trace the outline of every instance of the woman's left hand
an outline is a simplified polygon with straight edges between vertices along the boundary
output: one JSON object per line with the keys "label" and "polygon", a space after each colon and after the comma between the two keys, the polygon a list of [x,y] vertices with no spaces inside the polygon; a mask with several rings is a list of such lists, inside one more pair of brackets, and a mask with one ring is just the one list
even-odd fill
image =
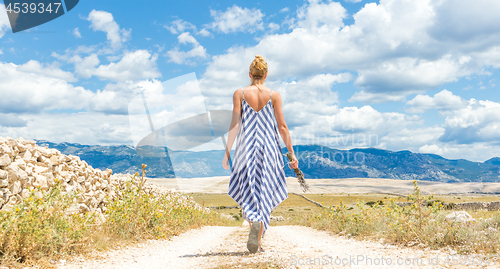
{"label": "woman's left hand", "polygon": [[222,162],[223,168],[227,170],[230,168],[229,165],[229,154],[225,154],[224,158]]}

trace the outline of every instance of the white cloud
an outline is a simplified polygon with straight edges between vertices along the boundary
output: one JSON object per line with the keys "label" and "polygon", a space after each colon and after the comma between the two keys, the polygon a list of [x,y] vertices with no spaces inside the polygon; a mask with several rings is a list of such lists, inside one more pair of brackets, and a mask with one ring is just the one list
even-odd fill
{"label": "white cloud", "polygon": [[70,62],[75,64],[75,73],[80,77],[86,78],[90,78],[95,70],[95,66],[97,66],[100,62],[98,57],[97,54],[93,53],[92,54],[88,56],[83,58],[78,55],[76,55],[67,60]]}
{"label": "white cloud", "polygon": [[377,66],[369,69],[360,69],[358,77],[354,84],[364,89],[375,92],[409,92],[417,90],[423,90],[435,87],[447,82],[457,81],[459,77],[467,75],[471,73],[467,68],[459,64],[459,59],[452,59],[452,55],[444,55],[441,59],[430,61],[414,58],[402,58],[383,62]]}
{"label": "white cloud", "polygon": [[363,0],[344,0],[345,2],[352,3],[358,3],[362,1]]}
{"label": "white cloud", "polygon": [[[146,50],[138,50],[131,52],[125,52],[123,56],[116,55],[112,57],[108,57],[108,60],[120,60],[106,65],[99,65],[100,61],[98,55],[95,53],[83,58],[77,54],[66,61],[75,64],[75,72],[79,77],[88,78],[92,76],[96,76],[104,80],[120,81],[156,78],[161,77],[161,74],[158,70],[156,63],[158,57],[157,53],[152,55]],[[67,59],[64,57],[58,57],[61,58]]]}
{"label": "white cloud", "polygon": [[36,74],[49,78],[54,78],[59,79],[70,82],[78,81],[71,72],[63,71],[59,67],[56,63],[44,65],[39,62],[35,60],[31,60],[26,63],[17,66],[17,70],[25,73],[29,73]]}
{"label": "white cloud", "polygon": [[27,122],[26,126],[16,127],[4,127],[0,126],[0,132],[3,136],[16,137],[22,137],[26,139],[31,139],[46,140],[57,143],[66,142],[70,142],[91,145],[101,144],[100,145],[132,144],[130,137],[130,128],[128,124],[128,117],[125,115],[106,115],[101,113],[91,112],[82,112],[78,113],[45,113],[29,114],[23,115],[23,120]]}
{"label": "white cloud", "polygon": [[427,144],[425,145],[420,147],[419,150],[420,153],[428,153],[432,154],[443,155],[443,153],[444,151],[438,146],[434,144],[429,145]]}
{"label": "white cloud", "polygon": [[104,31],[107,35],[107,39],[110,43],[111,49],[119,49],[122,45],[122,43],[128,41],[130,38],[131,29],[128,30],[124,29],[120,29],[118,24],[115,21],[112,14],[108,12],[92,10],[87,18],[91,23],[90,27],[95,31]]}
{"label": "white cloud", "polygon": [[343,8],[341,4],[337,2],[328,3],[326,4],[316,1],[315,1],[309,5],[305,5],[298,9],[297,14],[298,21],[297,23],[299,27],[306,28],[315,28],[320,27],[324,25],[328,27],[336,28],[344,26],[343,19],[347,17],[347,12],[345,8]]}
{"label": "white cloud", "polygon": [[73,35],[77,38],[82,38],[81,34],[78,27],[74,29],[72,33],[73,33]]}
{"label": "white cloud", "polygon": [[286,7],[284,8],[279,11],[280,13],[284,12],[288,12],[290,10],[288,9],[290,8]]}
{"label": "white cloud", "polygon": [[352,102],[361,102],[367,104],[377,103],[396,102],[401,102],[406,100],[405,95],[408,93],[399,93],[395,92],[385,93],[384,92],[376,93],[368,92],[364,90],[360,90],[362,91],[357,92],[347,101]]}
{"label": "white cloud", "polygon": [[468,41],[472,41],[485,44],[490,43],[498,43],[499,39],[500,29],[495,26],[500,25],[500,18],[497,13],[500,11],[500,2],[495,0],[472,1],[464,0],[446,0],[444,1],[438,1],[434,2],[435,22],[434,26],[429,31],[434,38],[445,42],[450,41],[460,43],[464,43]]}
{"label": "white cloud", "polygon": [[252,33],[258,30],[263,30],[264,28],[262,20],[264,16],[260,10],[255,8],[251,9],[238,7],[240,6],[233,5],[232,7],[228,7],[226,11],[222,11],[210,10],[210,13],[214,20],[210,25],[211,28],[220,32],[225,33],[244,32],[248,32]]}
{"label": "white cloud", "polygon": [[210,36],[211,34],[209,31],[204,28],[202,29],[197,33],[200,35],[206,37],[206,36]]}
{"label": "white cloud", "polygon": [[[345,26],[342,20],[347,17],[346,10],[337,2],[313,1],[298,9],[297,16],[292,24],[295,28],[289,33],[264,36],[257,45],[244,48],[237,46],[228,49],[226,54],[216,56],[207,68],[206,75],[227,78],[235,83],[246,77],[245,71],[256,53],[263,55],[269,60],[270,66],[269,79],[289,80],[288,78],[306,77],[320,73],[337,73],[343,70],[350,70],[358,74],[355,85],[361,88],[350,101],[361,101],[366,103],[396,101],[405,101],[408,94],[421,93],[425,91],[470,75],[484,73],[484,67],[491,66],[497,68],[500,64],[500,47],[486,46],[477,40],[468,40],[450,50],[450,43],[435,39],[430,33],[443,14],[436,12],[435,3],[430,1],[407,1],[383,0],[378,3],[368,3],[358,12],[353,14],[354,24]],[[479,14],[470,19],[481,19]],[[493,4],[495,12],[500,12]],[[456,19],[463,20],[463,16]]]}
{"label": "white cloud", "polygon": [[6,113],[0,113],[0,126],[7,127],[13,127],[17,128],[18,127],[23,127],[27,125],[27,121],[18,116],[13,113],[9,113],[5,114]]}
{"label": "white cloud", "polygon": [[405,104],[411,106],[405,110],[409,113],[423,113],[429,109],[435,109],[439,111],[447,111],[460,109],[467,106],[467,102],[460,97],[447,90],[443,90],[440,92],[435,94],[433,98],[427,95],[417,95],[411,100]]}
{"label": "white cloud", "polygon": [[187,31],[188,30],[196,30],[196,27],[192,24],[181,19],[178,19],[173,21],[168,25],[163,26],[173,34],[177,34],[176,35]]}
{"label": "white cloud", "polygon": [[288,83],[284,82],[274,87],[282,96],[283,113],[288,116],[287,125],[291,128],[298,126],[312,124],[311,118],[326,117],[336,114],[339,110],[338,105],[338,93],[331,90],[334,84],[348,82],[352,76],[349,72],[335,75],[329,74],[321,74],[305,79]]}
{"label": "white cloud", "polygon": [[379,135],[380,137],[388,135],[392,131],[401,129],[419,120],[419,117],[410,117],[404,114],[392,112],[388,112],[382,113],[374,109],[370,106],[364,106],[360,108],[354,107],[345,107],[341,109],[339,113],[335,115],[335,120],[332,129],[339,132],[348,133],[374,133]]}
{"label": "white cloud", "polygon": [[7,13],[5,9],[5,7],[2,3],[2,5],[0,5],[0,38],[4,37],[3,36],[10,27],[10,23],[8,18]]}
{"label": "white cloud", "polygon": [[439,139],[442,142],[454,142],[460,144],[469,144],[481,142],[498,142],[500,139],[500,103],[486,100],[487,101],[471,99],[468,102],[467,106],[460,109],[449,112],[443,125],[445,132]]}
{"label": "white cloud", "polygon": [[151,55],[147,50],[138,50],[133,52],[126,52],[122,59],[118,62],[114,62],[107,65],[101,65],[91,72],[93,75],[97,76],[101,79],[106,79],[116,81],[134,80],[156,78],[161,77],[161,73],[157,69],[156,61],[159,56],[155,54]]}
{"label": "white cloud", "polygon": [[189,32],[184,32],[178,36],[178,40],[180,44],[192,44],[192,49],[188,51],[180,51],[178,46],[171,50],[166,53],[167,57],[169,57],[169,62],[173,62],[179,64],[184,64],[193,65],[193,62],[189,60],[192,58],[200,58],[204,59],[208,57],[208,55],[205,48],[201,45],[198,42]]}
{"label": "white cloud", "polygon": [[0,112],[7,113],[25,113],[45,111],[53,109],[74,109],[76,110],[85,108],[87,100],[94,94],[90,91],[80,87],[75,87],[63,79],[73,78],[69,73],[63,71],[52,65],[45,67],[35,61],[31,61],[23,65],[16,65],[12,63],[0,63],[0,96]]}
{"label": "white cloud", "polygon": [[268,24],[268,29],[269,27],[272,32],[277,31],[281,28],[280,27],[279,24],[273,23],[272,22]]}

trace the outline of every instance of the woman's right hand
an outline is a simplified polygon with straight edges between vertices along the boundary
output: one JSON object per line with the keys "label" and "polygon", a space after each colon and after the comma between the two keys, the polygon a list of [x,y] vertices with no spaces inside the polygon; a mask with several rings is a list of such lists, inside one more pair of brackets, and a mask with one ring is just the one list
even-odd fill
{"label": "woman's right hand", "polygon": [[290,166],[292,170],[296,168],[298,168],[298,160],[295,155],[296,154],[292,153],[292,161],[290,162]]}

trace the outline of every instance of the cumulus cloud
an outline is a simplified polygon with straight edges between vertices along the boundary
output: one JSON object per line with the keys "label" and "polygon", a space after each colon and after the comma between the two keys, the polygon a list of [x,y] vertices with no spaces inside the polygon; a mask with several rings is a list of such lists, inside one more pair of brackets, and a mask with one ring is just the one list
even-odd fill
{"label": "cumulus cloud", "polygon": [[401,102],[406,100],[405,96],[406,96],[407,92],[403,93],[393,92],[386,93],[382,92],[378,92],[372,93],[374,92],[368,92],[364,90],[360,90],[362,91],[357,92],[347,101],[352,102],[359,102],[367,104],[379,103],[394,102]]}
{"label": "cumulus cloud", "polygon": [[208,57],[208,55],[205,48],[201,45],[199,43],[189,32],[184,32],[178,36],[178,40],[179,44],[191,44],[192,49],[188,51],[180,51],[179,47],[177,46],[173,49],[167,52],[167,57],[169,57],[169,62],[173,62],[179,64],[184,64],[193,65],[193,62],[189,59],[194,58],[200,58],[204,59]]}
{"label": "cumulus cloud", "polygon": [[0,5],[0,37],[1,39],[8,29],[10,29],[10,24],[5,7],[4,5]]}
{"label": "cumulus cloud", "polygon": [[500,103],[486,100],[487,101],[471,99],[465,107],[453,111],[447,116],[443,125],[445,132],[439,139],[442,142],[452,142],[460,144],[470,144],[480,142],[497,142],[500,138]]}
{"label": "cumulus cloud", "polygon": [[71,74],[61,70],[53,66],[44,67],[36,61],[31,61],[23,65],[16,65],[12,63],[0,63],[0,94],[3,96],[0,100],[0,113],[35,113],[55,109],[83,109],[86,105],[86,101],[94,94],[89,90],[87,90],[82,87],[76,87],[68,83],[65,79],[72,78]]}
{"label": "cumulus cloud", "polygon": [[151,55],[147,50],[139,50],[132,52],[126,52],[122,59],[120,61],[106,65],[99,65],[92,73],[102,79],[106,79],[115,81],[132,80],[155,78],[161,77],[161,73],[157,69],[156,61],[159,56],[155,54]]}
{"label": "cumulus cloud", "polygon": [[68,61],[75,64],[75,71],[80,77],[89,78],[92,76],[96,76],[103,80],[121,81],[147,79],[161,77],[161,73],[158,70],[156,63],[158,56],[157,54],[152,54],[145,50],[138,50],[131,52],[125,52],[123,56],[116,62],[112,62],[106,65],[105,64],[99,65],[100,61],[98,55],[94,53],[84,58],[78,55],[71,57]]}
{"label": "cumulus cloud", "polygon": [[4,114],[6,113],[0,113],[0,126],[7,127],[23,127],[27,125],[27,121],[12,113],[11,113]]}
{"label": "cumulus cloud", "polygon": [[410,93],[416,90],[426,90],[443,84],[443,83],[456,81],[459,77],[470,74],[470,71],[462,67],[467,63],[460,64],[460,59],[452,59],[451,55],[445,55],[441,59],[430,61],[414,58],[403,58],[384,62],[373,68],[359,70],[359,75],[354,84],[367,91],[376,92],[403,92]]}
{"label": "cumulus cloud", "polygon": [[425,95],[420,94],[416,96],[405,104],[411,107],[405,110],[409,113],[423,113],[429,109],[435,109],[444,112],[444,111],[457,110],[467,106],[467,101],[463,100],[460,96],[455,95],[451,92],[447,90],[442,90],[441,92],[437,93],[432,97]]}
{"label": "cumulus cloud", "polygon": [[[450,43],[434,38],[432,31],[438,21],[450,16],[463,21],[463,17],[452,12],[446,15],[436,11],[438,7],[435,2],[425,1],[405,1],[385,0],[378,3],[367,3],[361,10],[353,15],[354,23],[350,25],[344,25],[343,21],[347,16],[347,11],[337,2],[311,1],[299,9],[292,25],[294,29],[289,33],[264,36],[257,45],[244,48],[237,46],[228,49],[226,54],[215,56],[207,69],[206,74],[211,76],[218,72],[218,77],[245,78],[245,73],[234,70],[245,70],[255,54],[263,55],[272,61],[270,77],[286,80],[291,77],[305,77],[320,73],[336,73],[343,70],[350,70],[358,74],[354,84],[361,89],[350,100],[368,103],[378,103],[394,101],[406,101],[406,95],[425,92],[425,91],[470,75],[484,73],[484,67],[491,66],[496,67],[500,66],[500,48],[493,43],[486,45],[478,40],[466,40],[464,44],[457,45],[455,50],[450,51]],[[476,14],[472,17],[480,20],[480,15]],[[497,13],[496,5],[491,6]]]}
{"label": "cumulus cloud", "polygon": [[130,38],[131,29],[128,30],[124,29],[120,29],[119,25],[115,21],[112,14],[106,11],[102,11],[92,10],[87,18],[91,23],[90,27],[95,31],[104,31],[107,35],[107,39],[112,49],[119,49],[122,45],[122,43],[128,41]]}
{"label": "cumulus cloud", "polygon": [[125,115],[106,115],[101,113],[91,112],[81,112],[79,113],[49,113],[25,114],[23,117],[27,124],[21,127],[12,127],[0,126],[0,131],[4,136],[15,137],[22,137],[26,139],[31,139],[46,140],[59,143],[64,142],[73,142],[90,145],[111,145],[122,144],[131,145],[132,141],[130,138],[130,128],[128,122],[128,117]]}
{"label": "cumulus cloud", "polygon": [[265,15],[258,9],[253,8],[253,9],[244,8],[234,5],[232,7],[228,7],[226,11],[222,11],[210,10],[210,14],[214,20],[209,26],[215,30],[226,34],[230,33],[241,32],[248,32],[252,33],[258,30],[264,30],[262,19]]}
{"label": "cumulus cloud", "polygon": [[315,1],[307,5],[307,4],[298,9],[297,14],[298,21],[297,24],[298,27],[307,28],[316,28],[325,25],[329,27],[335,28],[344,27],[343,19],[347,17],[347,12],[345,8],[341,4],[337,2],[327,3],[323,3]]}
{"label": "cumulus cloud", "polygon": [[50,64],[45,65],[35,60],[31,60],[26,63],[18,66],[17,65],[17,70],[22,72],[36,74],[41,75],[46,77],[59,79],[70,82],[78,81],[71,72],[63,71],[59,67],[56,63]]}
{"label": "cumulus cloud", "polygon": [[500,8],[500,2],[493,0],[476,1],[460,0],[447,0],[443,1],[435,1],[434,12],[436,13],[434,26],[429,31],[433,38],[444,41],[451,41],[459,43],[473,41],[481,43],[498,43],[500,30],[496,25],[500,25],[500,18],[498,15]]}
{"label": "cumulus cloud", "polygon": [[347,82],[352,79],[351,73],[342,73],[337,75],[329,74],[321,74],[297,81],[293,81],[289,83],[285,82],[281,83],[277,89],[282,96],[283,106],[283,113],[286,115],[294,115],[288,118],[287,124],[291,129],[296,126],[307,125],[311,124],[311,119],[318,119],[318,117],[328,117],[337,113],[339,109],[337,105],[339,102],[338,97],[338,93],[331,90],[334,84]]}
{"label": "cumulus cloud", "polygon": [[73,35],[77,38],[82,38],[81,34],[78,27],[74,29],[72,33],[73,33]]}
{"label": "cumulus cloud", "polygon": [[268,24],[268,27],[272,32],[277,31],[280,29],[280,25],[275,23],[272,23],[272,22]]}
{"label": "cumulus cloud", "polygon": [[177,34],[176,35],[187,31],[188,30],[196,30],[196,29],[195,25],[181,19],[178,19],[173,21],[167,25],[163,26],[173,34]]}

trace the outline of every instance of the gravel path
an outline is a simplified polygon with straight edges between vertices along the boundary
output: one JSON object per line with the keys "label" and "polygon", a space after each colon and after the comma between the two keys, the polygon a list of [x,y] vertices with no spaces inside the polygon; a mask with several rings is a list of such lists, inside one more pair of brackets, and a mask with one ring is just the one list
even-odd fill
{"label": "gravel path", "polygon": [[[200,229],[192,230],[169,240],[153,240],[137,245],[102,253],[90,260],[76,258],[72,261],[64,264],[60,263],[58,268],[213,268],[224,264],[228,268],[240,268],[244,265],[260,262],[267,262],[287,268],[500,268],[498,261],[495,265],[492,260],[488,266],[478,266],[473,264],[465,265],[465,257],[451,254],[443,251],[427,250],[414,247],[407,248],[371,241],[361,241],[343,236],[331,235],[327,232],[300,226],[271,226],[263,240],[264,253],[249,254],[246,248],[246,240],[248,235],[249,227],[226,227],[208,226]],[[449,263],[444,262],[448,256]]]}

